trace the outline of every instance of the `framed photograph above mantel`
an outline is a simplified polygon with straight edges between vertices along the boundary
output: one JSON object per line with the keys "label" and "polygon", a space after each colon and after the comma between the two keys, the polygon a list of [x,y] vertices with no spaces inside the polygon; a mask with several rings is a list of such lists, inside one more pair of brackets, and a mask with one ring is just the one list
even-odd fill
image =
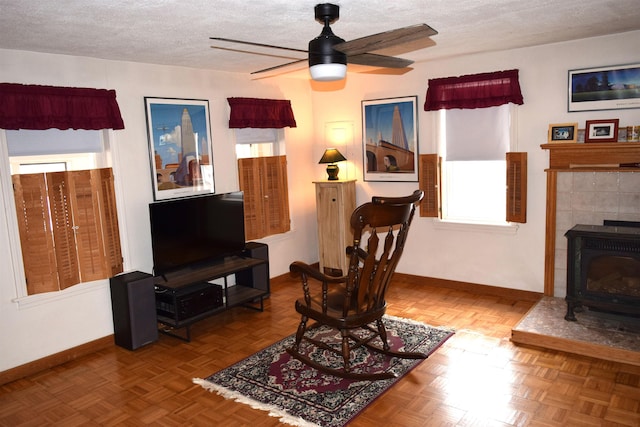
{"label": "framed photograph above mantel", "polygon": [[640,63],[632,64],[570,70],[568,74],[568,112],[640,108]]}
{"label": "framed photograph above mantel", "polygon": [[548,134],[548,143],[574,143],[577,141],[578,133],[578,123],[564,123],[562,124],[550,124]]}
{"label": "framed photograph above mantel", "polygon": [[408,96],[406,97],[379,99],[362,101],[363,138],[364,168],[364,181],[418,182],[418,133],[417,110],[417,96]]}
{"label": "framed photograph above mantel", "polygon": [[145,103],[154,200],[162,200],[214,192],[213,164],[208,100],[160,98],[145,97]]}
{"label": "framed photograph above mantel", "polygon": [[618,142],[618,133],[619,119],[607,119],[603,120],[586,120],[585,137],[585,143],[608,142]]}

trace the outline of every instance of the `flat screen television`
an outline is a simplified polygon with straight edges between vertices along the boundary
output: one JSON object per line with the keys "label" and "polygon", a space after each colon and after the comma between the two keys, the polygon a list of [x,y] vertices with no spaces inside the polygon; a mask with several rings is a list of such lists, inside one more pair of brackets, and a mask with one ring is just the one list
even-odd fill
{"label": "flat screen television", "polygon": [[154,275],[161,276],[171,272],[189,267],[196,268],[212,261],[240,252],[245,248],[244,203],[242,191],[222,194],[215,194],[163,201],[149,204]]}

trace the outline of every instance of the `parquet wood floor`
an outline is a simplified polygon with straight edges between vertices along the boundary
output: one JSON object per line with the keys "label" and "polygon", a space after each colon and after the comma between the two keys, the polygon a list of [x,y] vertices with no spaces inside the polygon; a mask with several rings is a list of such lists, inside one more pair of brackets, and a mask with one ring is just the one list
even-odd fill
{"label": "parquet wood floor", "polygon": [[[389,314],[419,320],[429,324],[455,327],[457,333],[437,351],[370,406],[351,423],[350,427],[383,426],[391,427],[438,426],[640,426],[640,367],[539,349],[515,346],[509,339],[512,328],[534,303],[527,301],[441,288],[409,280],[402,276],[394,282],[389,297]],[[133,352],[115,346],[0,387],[0,426],[35,426],[52,425],[71,426],[114,425],[137,426],[276,426],[280,423],[266,413],[208,392],[191,382],[192,377],[205,377],[294,332],[298,321],[292,302],[299,294],[299,284],[284,276],[272,280],[272,296],[266,301],[264,313],[238,308],[195,324],[192,329],[192,342],[188,343],[163,335],[158,342]]]}

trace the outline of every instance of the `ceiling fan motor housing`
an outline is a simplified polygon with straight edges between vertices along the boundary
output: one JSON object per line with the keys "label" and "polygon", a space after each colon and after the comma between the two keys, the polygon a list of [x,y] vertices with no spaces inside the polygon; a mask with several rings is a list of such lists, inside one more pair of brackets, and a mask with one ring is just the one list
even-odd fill
{"label": "ceiling fan motor housing", "polygon": [[309,66],[321,64],[347,64],[347,55],[343,53],[333,49],[334,44],[343,43],[345,40],[335,35],[332,31],[329,25],[339,19],[339,6],[328,3],[315,5],[315,19],[324,25],[323,29],[320,35],[309,42],[308,53],[309,51]]}
{"label": "ceiling fan motor housing", "polygon": [[343,53],[333,49],[333,46],[339,43],[343,43],[344,39],[334,35],[330,28],[326,26],[320,35],[309,42],[309,65],[326,64],[336,63],[345,64],[347,63],[347,55]]}

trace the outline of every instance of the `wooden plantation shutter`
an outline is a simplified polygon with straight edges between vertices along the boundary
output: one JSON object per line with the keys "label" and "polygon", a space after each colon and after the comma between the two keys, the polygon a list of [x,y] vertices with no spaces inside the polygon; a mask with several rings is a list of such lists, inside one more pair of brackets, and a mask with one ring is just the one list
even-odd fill
{"label": "wooden plantation shutter", "polygon": [[123,262],[119,232],[115,190],[114,185],[114,176],[111,168],[104,168],[96,170],[99,175],[100,191],[99,199],[101,200],[101,214],[104,243],[106,254],[107,267],[109,274],[109,278],[123,271]]}
{"label": "wooden plantation shutter", "polygon": [[263,157],[264,169],[263,191],[265,198],[267,215],[266,222],[266,235],[270,235],[282,233],[290,230],[290,222],[288,204],[288,186],[286,170],[286,156],[276,156],[274,157]]}
{"label": "wooden plantation shutter", "polygon": [[440,217],[440,157],[436,154],[419,155],[419,188],[424,191],[424,195],[423,199],[420,203],[420,217]]}
{"label": "wooden plantation shutter", "polygon": [[506,153],[507,171],[507,205],[506,220],[511,222],[526,223],[527,185],[527,152],[512,152]]}
{"label": "wooden plantation shutter", "polygon": [[[77,255],[74,219],[71,204],[73,196],[70,191],[70,184],[67,173],[63,172],[40,174],[45,179],[49,190],[49,208],[53,221],[53,242],[55,242],[55,253],[57,264],[58,286],[55,290],[67,288],[81,282],[79,261]],[[24,243],[23,245],[23,259],[27,259],[28,255],[24,253]],[[27,283],[29,283],[29,277],[27,273]]]}
{"label": "wooden plantation shutter", "polygon": [[115,206],[115,194],[113,184],[113,177],[111,169],[94,169],[81,171],[69,172],[69,180],[72,191],[72,205],[81,280],[85,282],[107,278],[123,271],[116,211]]}
{"label": "wooden plantation shutter", "polygon": [[79,283],[108,278],[123,271],[113,180],[111,169],[56,172],[41,174],[12,175],[28,294],[56,291]]}
{"label": "wooden plantation shutter", "polygon": [[261,185],[260,170],[260,158],[244,158],[238,160],[239,180],[239,184],[240,190],[244,192],[244,205],[245,239],[249,241],[261,237],[264,228],[262,223],[264,216],[263,209]]}
{"label": "wooden plantation shutter", "polygon": [[51,225],[52,224],[48,202],[47,188],[44,174],[31,174],[29,175],[13,175],[13,183],[19,231],[21,242],[24,268],[27,279],[27,291],[29,295],[46,292],[59,289],[56,258]]}
{"label": "wooden plantation shutter", "polygon": [[283,233],[290,230],[290,219],[289,215],[286,164],[286,156],[274,156],[270,157],[246,158],[238,160],[240,190],[244,191],[245,217],[245,232],[246,240],[252,240],[274,234]]}

